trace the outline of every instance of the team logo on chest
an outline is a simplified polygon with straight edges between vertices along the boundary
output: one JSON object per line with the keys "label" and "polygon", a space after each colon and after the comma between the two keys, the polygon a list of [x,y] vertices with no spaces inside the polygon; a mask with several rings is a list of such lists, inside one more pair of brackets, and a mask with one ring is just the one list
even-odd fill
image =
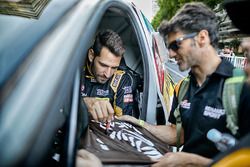
{"label": "team logo on chest", "polygon": [[96,83],[98,81],[94,78],[92,78],[91,77],[90,82]]}
{"label": "team logo on chest", "polygon": [[205,106],[205,111],[204,109],[203,115],[211,118],[218,119],[223,115],[225,115],[225,110],[223,109],[214,108],[209,106]]}
{"label": "team logo on chest", "polygon": [[81,88],[81,95],[82,97],[86,97],[88,95],[84,92],[85,88],[85,87],[82,83]]}
{"label": "team logo on chest", "polygon": [[96,92],[97,95],[102,96],[108,96],[109,92],[109,90],[97,89]]}
{"label": "team logo on chest", "polygon": [[83,92],[85,88],[85,87],[82,83],[81,88],[82,93]]}
{"label": "team logo on chest", "polygon": [[188,102],[188,100],[183,100],[180,104],[181,107],[185,109],[190,109],[191,104],[192,103]]}

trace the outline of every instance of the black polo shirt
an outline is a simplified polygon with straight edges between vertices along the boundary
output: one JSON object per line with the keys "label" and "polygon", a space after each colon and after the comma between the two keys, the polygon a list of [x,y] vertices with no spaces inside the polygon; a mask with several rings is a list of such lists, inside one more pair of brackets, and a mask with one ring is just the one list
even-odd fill
{"label": "black polo shirt", "polygon": [[[182,124],[184,131],[184,144],[183,151],[198,154],[210,158],[214,157],[218,152],[214,144],[206,138],[206,134],[210,129],[215,128],[222,132],[231,134],[230,130],[226,128],[226,118],[225,111],[222,104],[222,95],[223,87],[224,83],[227,78],[232,76],[233,65],[225,60],[222,60],[215,72],[208,76],[202,86],[198,86],[198,85],[194,76],[190,71],[190,82],[188,90],[181,103],[180,108]],[[240,136],[242,136],[248,131],[249,133],[250,129],[249,123],[250,121],[250,105],[246,103],[248,98],[250,104],[249,88],[246,92],[247,86],[244,84],[242,93],[246,95],[241,95],[239,111],[239,120]],[[172,108],[169,119],[169,122],[176,124],[176,120],[173,113],[178,101],[176,95],[174,97]]]}

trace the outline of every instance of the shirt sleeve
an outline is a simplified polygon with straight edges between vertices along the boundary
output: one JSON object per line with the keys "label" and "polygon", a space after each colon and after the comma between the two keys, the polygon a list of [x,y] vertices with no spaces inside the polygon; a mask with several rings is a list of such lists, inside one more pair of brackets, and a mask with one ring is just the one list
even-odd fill
{"label": "shirt sleeve", "polygon": [[178,105],[178,100],[176,95],[176,91],[174,91],[174,95],[172,103],[172,107],[170,112],[169,119],[168,121],[173,124],[176,124],[176,117],[175,119],[174,112],[175,110]]}
{"label": "shirt sleeve", "polygon": [[115,98],[116,106],[120,107],[122,110],[123,115],[133,115],[133,112],[135,112],[137,105],[136,107],[135,96],[134,98],[136,91],[136,86],[134,85],[135,83],[132,76],[127,73],[125,73],[122,77],[122,78],[118,87],[118,89],[117,94]]}

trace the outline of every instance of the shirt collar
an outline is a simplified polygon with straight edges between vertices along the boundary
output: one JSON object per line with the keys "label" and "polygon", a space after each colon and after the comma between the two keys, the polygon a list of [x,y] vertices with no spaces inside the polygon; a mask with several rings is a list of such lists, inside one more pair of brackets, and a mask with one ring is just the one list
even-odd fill
{"label": "shirt collar", "polygon": [[234,67],[228,60],[222,59],[221,63],[219,65],[214,73],[217,74],[227,77],[231,77],[233,74],[233,69]]}
{"label": "shirt collar", "polygon": [[93,73],[91,71],[91,64],[87,59],[87,61],[84,67],[83,66],[83,70],[85,74],[85,76],[92,77],[94,77]]}

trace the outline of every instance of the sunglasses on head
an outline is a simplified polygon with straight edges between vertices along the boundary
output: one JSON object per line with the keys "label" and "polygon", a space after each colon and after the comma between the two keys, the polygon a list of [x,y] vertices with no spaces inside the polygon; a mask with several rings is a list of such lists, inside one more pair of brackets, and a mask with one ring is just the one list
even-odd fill
{"label": "sunglasses on head", "polygon": [[197,34],[196,32],[194,33],[187,34],[182,37],[178,38],[170,43],[168,46],[169,51],[170,49],[174,51],[177,51],[180,47],[181,42],[184,40],[195,37]]}

